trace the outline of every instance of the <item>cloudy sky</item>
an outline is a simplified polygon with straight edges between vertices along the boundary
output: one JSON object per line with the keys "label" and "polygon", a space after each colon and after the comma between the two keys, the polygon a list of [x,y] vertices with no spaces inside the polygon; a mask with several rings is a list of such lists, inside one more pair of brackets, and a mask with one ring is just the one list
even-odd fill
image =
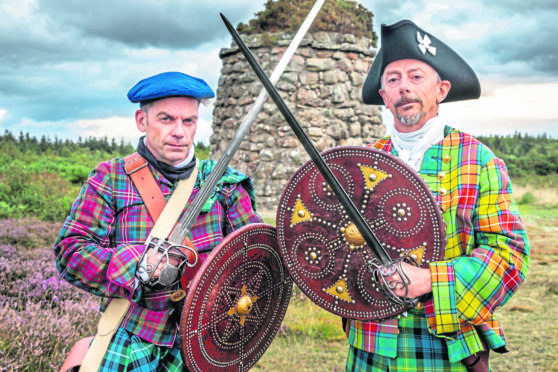
{"label": "cloudy sky", "polygon": [[[216,89],[221,65],[218,53],[221,48],[229,47],[231,38],[219,17],[219,12],[223,13],[235,24],[246,22],[264,8],[265,0],[209,0],[199,1],[177,0],[114,0],[110,1],[0,0],[0,131],[7,129],[16,134],[22,131],[34,135],[75,139],[79,136],[105,136],[125,139],[135,143],[139,135],[132,117],[136,107],[126,99],[126,93],[139,79],[162,71],[177,70],[201,77]],[[480,100],[442,105],[441,113],[456,126],[477,135],[495,133],[510,134],[516,131],[532,134],[546,133],[558,138],[558,105],[553,97],[558,91],[558,30],[556,23],[558,4],[557,0],[473,0],[458,2],[443,0],[361,0],[362,4],[374,13],[374,29],[379,34],[381,23],[390,24],[406,17],[446,42],[468,61],[479,76],[483,92]],[[210,134],[212,106],[202,108],[198,141],[207,142]]]}

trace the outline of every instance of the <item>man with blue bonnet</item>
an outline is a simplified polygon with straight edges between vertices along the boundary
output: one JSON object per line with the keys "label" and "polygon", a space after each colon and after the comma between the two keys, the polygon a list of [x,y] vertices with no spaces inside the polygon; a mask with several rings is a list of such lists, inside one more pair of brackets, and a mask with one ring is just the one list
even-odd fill
{"label": "man with blue bonnet", "polygon": [[[350,347],[346,369],[352,371],[489,371],[488,351],[507,352],[509,348],[497,318],[497,308],[506,304],[524,280],[529,266],[529,244],[512,193],[511,185],[504,162],[496,157],[491,150],[470,135],[453,128],[439,114],[439,103],[480,98],[480,84],[474,71],[457,53],[433,35],[406,19],[389,26],[381,25],[381,45],[362,90],[363,101],[368,104],[383,105],[391,111],[395,121],[388,123],[389,135],[369,145],[397,156],[420,174],[434,194],[446,225],[445,258],[441,261],[429,263],[429,268],[420,268],[403,262],[403,270],[411,281],[407,288],[395,288],[396,296],[421,299],[417,307],[394,317],[372,321],[349,320],[346,330]],[[387,280],[400,281],[399,273],[385,275]]]}
{"label": "man with blue bonnet", "polygon": [[[80,288],[101,297],[101,312],[111,308],[111,302],[125,302],[126,306],[116,331],[101,354],[99,371],[181,371],[186,368],[180,353],[177,324],[180,314],[176,295],[180,293],[180,283],[166,284],[162,277],[166,267],[178,267],[190,257],[167,255],[153,248],[146,249],[145,244],[158,216],[142,191],[146,189],[131,178],[138,169],[147,170],[146,176],[154,186],[153,199],[161,195],[163,205],[183,181],[191,181],[193,187],[188,198],[184,200],[185,207],[178,211],[182,217],[215,164],[213,160],[197,160],[194,148],[194,138],[198,123],[198,109],[200,102],[214,97],[214,93],[204,80],[178,72],[165,72],[139,81],[128,93],[129,101],[141,105],[135,113],[136,127],[145,134],[139,141],[136,153],[124,159],[117,158],[101,163],[92,171],[77,198],[54,246],[57,268],[64,279]],[[248,176],[228,167],[188,233],[188,238],[197,251],[197,258],[201,263],[226,235],[248,224],[262,221],[257,213],[253,185]],[[130,170],[131,161],[141,165]]]}

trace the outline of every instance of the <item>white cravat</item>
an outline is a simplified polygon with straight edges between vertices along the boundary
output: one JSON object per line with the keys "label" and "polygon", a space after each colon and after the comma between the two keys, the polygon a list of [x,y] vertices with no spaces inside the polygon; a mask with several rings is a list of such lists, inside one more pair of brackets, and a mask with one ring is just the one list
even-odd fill
{"label": "white cravat", "polygon": [[423,160],[424,155],[427,149],[439,142],[444,138],[444,131],[445,125],[443,120],[436,116],[428,121],[423,127],[415,131],[407,133],[398,132],[393,123],[390,128],[390,131],[393,145],[397,151],[400,159],[417,171],[419,171]]}

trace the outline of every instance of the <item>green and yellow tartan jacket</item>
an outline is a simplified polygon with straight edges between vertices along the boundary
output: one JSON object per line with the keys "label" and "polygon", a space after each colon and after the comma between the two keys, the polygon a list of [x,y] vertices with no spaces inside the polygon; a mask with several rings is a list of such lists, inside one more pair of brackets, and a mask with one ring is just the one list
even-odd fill
{"label": "green and yellow tartan jacket", "polygon": [[[419,173],[433,192],[443,213],[443,218],[447,225],[447,241],[444,261],[430,263],[433,290],[432,298],[424,304],[424,314],[428,321],[430,334],[446,339],[450,362],[456,362],[483,349],[480,336],[491,349],[501,352],[509,351],[504,336],[495,314],[496,308],[506,304],[525,279],[529,264],[529,244],[515,203],[512,198],[512,190],[505,163],[496,157],[488,148],[473,137],[450,127],[445,126],[445,139],[426,150]],[[387,357],[397,357],[398,317],[378,321],[368,322],[352,321],[348,342],[356,348]],[[389,152],[397,156],[390,137],[386,137],[369,146]]]}
{"label": "green and yellow tartan jacket", "polygon": [[[154,224],[139,193],[124,169],[124,159],[117,158],[101,163],[92,171],[77,198],[53,248],[56,258],[56,264],[62,278],[74,285],[102,298],[101,311],[105,311],[109,298],[126,298],[132,303],[121,325],[122,328],[148,342],[161,346],[173,346],[177,335],[177,324],[170,316],[173,304],[170,297],[174,290],[147,292],[137,285],[135,277],[136,270],[145,248],[145,242]],[[228,167],[216,187],[214,192],[197,218],[188,235],[200,254],[200,260],[204,261],[212,249],[216,247],[226,235],[247,224],[262,221],[256,210],[255,194],[251,180],[243,174]],[[202,160],[199,164],[198,176],[188,202],[181,218],[215,165],[213,160]],[[147,164],[167,201],[177,184],[171,182],[150,164]]]}

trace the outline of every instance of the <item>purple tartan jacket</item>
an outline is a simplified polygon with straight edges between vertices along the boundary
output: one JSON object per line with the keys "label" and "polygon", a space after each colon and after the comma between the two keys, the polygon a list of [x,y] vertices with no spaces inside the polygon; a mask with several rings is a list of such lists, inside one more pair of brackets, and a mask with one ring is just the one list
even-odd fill
{"label": "purple tartan jacket", "polygon": [[[162,346],[173,346],[177,333],[177,326],[170,316],[172,302],[170,298],[171,290],[147,293],[139,286],[135,286],[135,271],[145,248],[144,243],[154,224],[137,190],[125,172],[123,159],[117,158],[99,164],[90,174],[74,204],[54,246],[57,267],[62,278],[74,285],[102,298],[101,311],[105,310],[110,298],[126,298],[132,303],[122,323],[121,327],[147,341]],[[247,224],[262,221],[257,213],[253,185],[248,177],[228,167],[193,227],[189,237],[200,253],[200,260],[205,260],[210,251],[229,233]],[[191,202],[199,190],[201,181],[205,180],[215,164],[213,160],[200,161],[197,180],[187,205]],[[150,164],[150,168],[167,201],[175,186]]]}

